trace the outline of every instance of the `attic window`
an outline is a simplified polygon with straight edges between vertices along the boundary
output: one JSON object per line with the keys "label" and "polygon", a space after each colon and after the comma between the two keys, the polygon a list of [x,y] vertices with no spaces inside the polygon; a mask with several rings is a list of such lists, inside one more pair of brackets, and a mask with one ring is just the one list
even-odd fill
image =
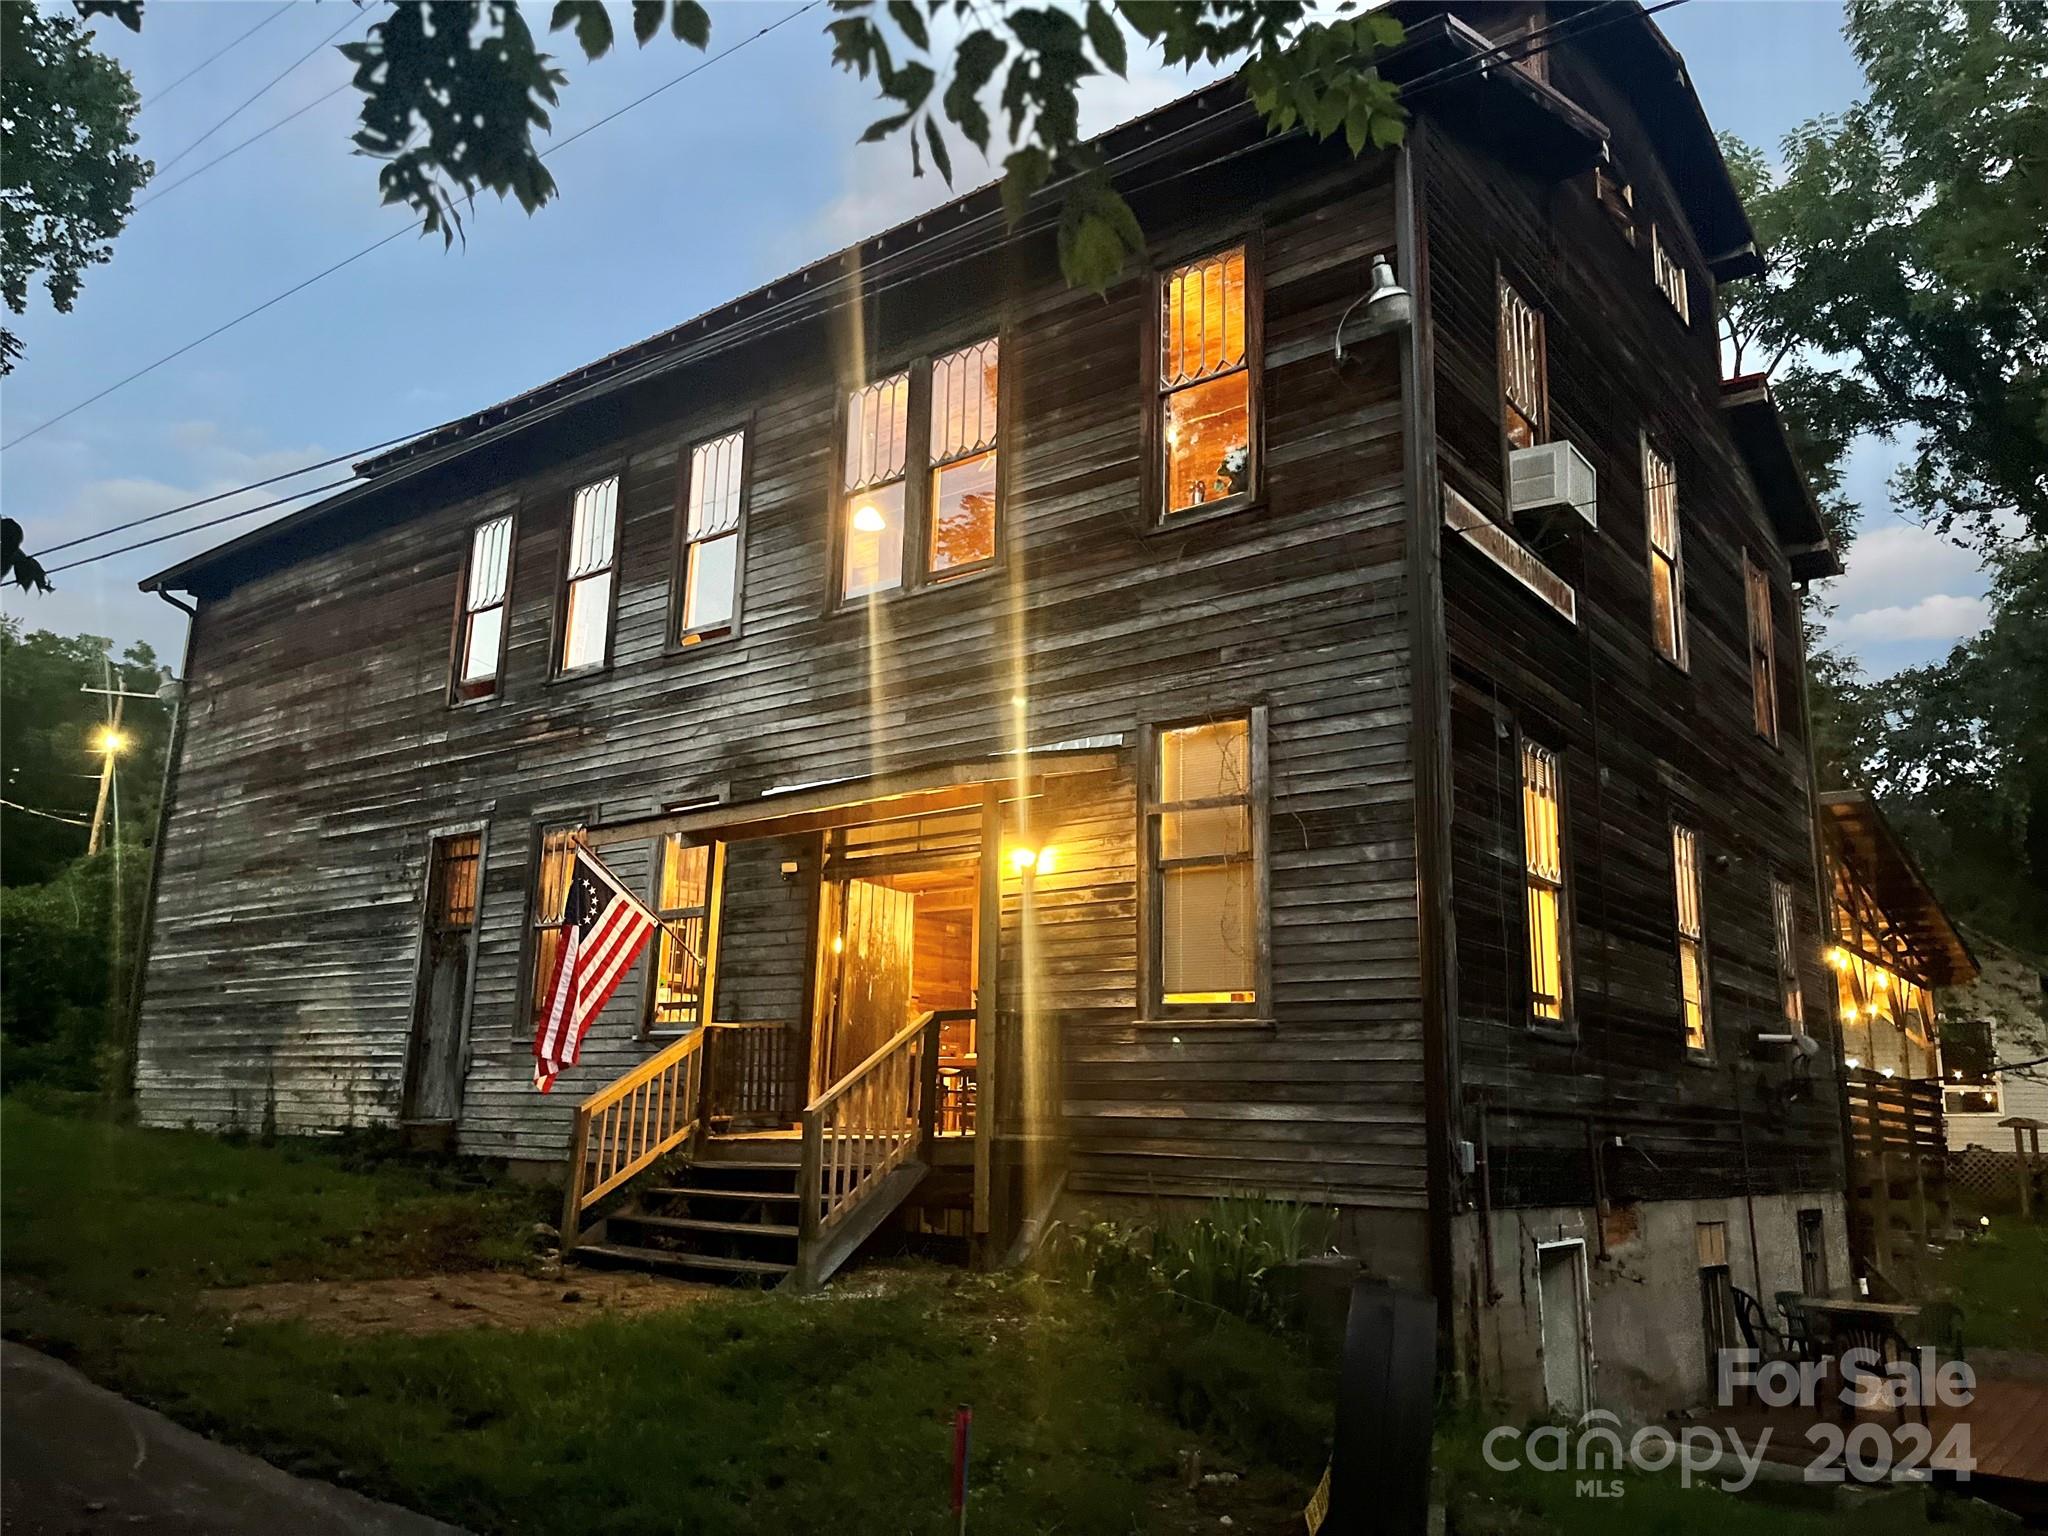
{"label": "attic window", "polygon": [[1650,226],[1650,240],[1653,280],[1685,324],[1691,325],[1688,277],[1685,268],[1667,249],[1657,225],[1653,222]]}

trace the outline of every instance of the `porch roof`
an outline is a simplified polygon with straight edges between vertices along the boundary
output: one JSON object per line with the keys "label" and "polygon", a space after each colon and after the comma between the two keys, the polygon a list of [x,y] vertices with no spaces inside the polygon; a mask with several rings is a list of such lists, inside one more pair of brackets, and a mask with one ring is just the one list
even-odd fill
{"label": "porch roof", "polygon": [[1918,974],[1910,978],[1928,987],[1960,985],[1975,979],[1980,967],[1939,900],[1869,795],[1859,790],[1825,792],[1818,797],[1823,826],[1832,856],[1846,861],[1893,928],[1894,936],[1910,955]]}
{"label": "porch roof", "polygon": [[1123,737],[1117,734],[970,759],[958,759],[833,780],[772,788],[750,798],[673,806],[658,814],[593,825],[587,835],[594,846],[668,834],[756,838],[789,835],[876,820],[965,808],[991,799],[1020,799],[1041,794],[1047,778],[1116,771],[1124,757]]}

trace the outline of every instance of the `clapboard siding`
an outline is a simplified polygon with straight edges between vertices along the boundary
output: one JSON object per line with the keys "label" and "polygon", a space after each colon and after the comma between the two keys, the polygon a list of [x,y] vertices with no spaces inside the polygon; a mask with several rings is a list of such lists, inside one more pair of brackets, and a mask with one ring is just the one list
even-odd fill
{"label": "clapboard siding", "polygon": [[[1485,1195],[1494,1205],[1588,1205],[1599,1191],[1614,1199],[1812,1189],[1840,1183],[1839,1104],[1825,1057],[1815,1066],[1811,1097],[1788,1108],[1766,1100],[1791,1069],[1750,1059],[1749,1037],[1779,1024],[1769,880],[1787,878],[1796,894],[1807,1021],[1826,1041],[1832,1027],[1820,971],[1795,596],[1763,510],[1720,416],[1711,283],[1627,100],[1565,47],[1551,53],[1551,81],[1612,127],[1617,168],[1634,183],[1643,240],[1632,247],[1594,202],[1589,178],[1552,187],[1521,176],[1447,133],[1430,134],[1419,156],[1427,208],[1439,456],[1445,482],[1493,516],[1505,511],[1495,324],[1497,270],[1546,315],[1551,434],[1576,443],[1600,476],[1598,532],[1577,525],[1541,548],[1577,592],[1579,623],[1568,623],[1458,538],[1445,535],[1444,585],[1451,678],[1452,898],[1456,939],[1462,1134],[1489,1147]],[[1577,1021],[1573,1038],[1528,1029],[1518,731],[1563,751]],[[1653,649],[1638,434],[1647,426],[1677,458],[1688,615],[1688,671],[1666,664]],[[1668,825],[1674,814],[1699,829],[1717,1059],[1710,1067],[1687,1062],[1680,1020]],[[1753,734],[1742,577],[1743,549],[1769,565],[1776,589],[1781,744],[1773,748]],[[1646,229],[1651,218],[1691,271],[1693,322],[1688,331],[1651,282]]]}
{"label": "clapboard siding", "polygon": [[[1099,297],[1066,289],[1038,243],[875,299],[861,313],[769,335],[728,357],[544,427],[423,482],[404,506],[367,508],[353,531],[205,597],[143,1016],[139,1092],[146,1120],[306,1129],[391,1120],[401,1088],[428,837],[435,827],[487,819],[490,827],[460,1146],[489,1155],[559,1156],[574,1100],[639,1058],[644,959],[551,1097],[532,1092],[526,929],[541,824],[629,820],[678,802],[998,753],[1011,743],[1012,695],[1027,694],[1032,742],[1137,736],[1145,724],[1267,706],[1271,749],[1272,1018],[1255,1027],[1173,1026],[1142,1017],[1137,980],[1136,765],[1037,802],[1061,856],[1036,889],[1038,999],[1070,1039],[1063,1092],[1078,1173],[1091,1187],[1128,1191],[1248,1185],[1400,1206],[1421,1201],[1421,1034],[1416,973],[1400,386],[1391,342],[1340,383],[1327,354],[1339,313],[1366,288],[1370,255],[1393,247],[1392,164],[1288,144],[1250,154],[1141,203],[1150,230],[1171,250],[1198,249],[1259,226],[1265,270],[1265,494],[1258,508],[1201,525],[1153,533],[1140,514],[1141,324],[1150,288],[1129,278]],[[833,613],[827,544],[838,399],[848,382],[1000,327],[1008,420],[1003,563],[990,576]],[[692,439],[744,420],[753,437],[740,633],[677,653],[666,646],[678,459]],[[800,838],[730,847],[716,1014],[725,1019],[804,1017],[817,840]],[[591,677],[549,681],[564,527],[574,487],[614,471],[621,476],[620,586],[611,666]],[[445,704],[452,618],[466,529],[502,509],[516,509],[517,534],[501,695],[461,708]],[[1021,951],[1016,880],[1006,872],[1005,965]],[[631,879],[653,880],[644,843]]]}

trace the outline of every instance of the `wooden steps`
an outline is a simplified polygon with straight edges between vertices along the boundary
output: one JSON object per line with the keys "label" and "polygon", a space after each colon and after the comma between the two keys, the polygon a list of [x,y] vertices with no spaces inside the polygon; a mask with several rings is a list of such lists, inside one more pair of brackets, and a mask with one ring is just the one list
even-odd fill
{"label": "wooden steps", "polygon": [[[795,1157],[784,1158],[775,1144],[750,1141],[721,1147],[717,1142],[604,1218],[569,1254],[578,1261],[693,1278],[773,1285],[799,1270],[802,1166]],[[871,1199],[824,1242],[807,1267],[802,1284],[819,1284],[839,1268],[900,1204],[925,1173],[924,1164],[912,1161],[880,1179]]]}

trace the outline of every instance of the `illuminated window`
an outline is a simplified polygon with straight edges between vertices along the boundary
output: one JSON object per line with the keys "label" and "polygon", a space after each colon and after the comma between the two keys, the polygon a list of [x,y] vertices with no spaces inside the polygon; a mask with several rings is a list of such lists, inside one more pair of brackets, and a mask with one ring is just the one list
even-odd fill
{"label": "illuminated window", "polygon": [[1547,401],[1543,319],[1503,278],[1498,284],[1499,312],[1498,337],[1504,431],[1512,448],[1527,448],[1546,440],[1545,406]]}
{"label": "illuminated window", "polygon": [[459,700],[486,697],[496,692],[502,659],[514,518],[508,514],[479,525],[472,533],[464,580],[464,595],[458,635],[455,694]]}
{"label": "illuminated window", "polygon": [[1650,239],[1653,280],[1684,323],[1690,325],[1689,285],[1686,270],[1664,245],[1659,227],[1653,222],[1650,227]]}
{"label": "illuminated window", "polygon": [[1255,843],[1255,721],[1242,717],[1159,731],[1147,820],[1157,933],[1154,952],[1159,1000],[1168,1007],[1201,1006],[1242,1011],[1257,1003],[1263,897]]}
{"label": "illuminated window", "polygon": [[563,940],[563,929],[559,926],[572,875],[576,850],[586,830],[579,825],[543,828],[535,879],[532,910],[535,938],[530,986],[531,1013],[536,1016],[544,1003]]}
{"label": "illuminated window", "polygon": [[[997,555],[1000,344],[993,337],[913,365],[853,392],[848,399],[839,535],[842,552],[841,600],[945,582],[993,566]],[[909,473],[912,461],[927,465],[926,474]]]}
{"label": "illuminated window", "polygon": [[1252,404],[1252,346],[1248,333],[1246,247],[1238,246],[1164,273],[1160,286],[1160,354],[1158,381],[1163,487],[1160,508],[1167,517],[1250,496],[1255,475]]}
{"label": "illuminated window", "polygon": [[564,673],[600,667],[608,660],[613,597],[618,509],[618,476],[612,476],[578,490],[573,498],[562,610],[562,634],[557,671]]}
{"label": "illuminated window", "polygon": [[930,458],[932,466],[927,568],[930,578],[940,580],[989,566],[996,554],[999,343],[994,337],[935,360],[931,365]]}
{"label": "illuminated window", "polygon": [[902,586],[909,412],[910,374],[906,371],[856,390],[848,399],[842,499],[843,543],[842,598],[854,598]]}
{"label": "illuminated window", "polygon": [[713,934],[711,916],[716,903],[717,848],[710,844],[690,842],[677,833],[663,836],[657,849],[660,865],[657,912],[667,925],[660,931],[648,1007],[647,1028],[650,1033],[669,1034],[687,1032],[703,1024]]}
{"label": "illuminated window", "polygon": [[1703,1057],[1710,1055],[1710,1012],[1697,836],[1695,830],[1674,822],[1671,829],[1681,1013],[1687,1053]]}
{"label": "illuminated window", "polygon": [[1530,1008],[1533,1017],[1540,1022],[1561,1023],[1567,1018],[1564,866],[1562,857],[1561,770],[1558,753],[1524,740],[1521,763]]}
{"label": "illuminated window", "polygon": [[732,629],[736,614],[747,433],[738,430],[696,445],[689,454],[682,529],[683,547],[679,575],[681,596],[677,638],[686,643]]}
{"label": "illuminated window", "polygon": [[1652,606],[1653,638],[1660,655],[1680,666],[1686,665],[1684,593],[1676,473],[1672,462],[1645,439],[1642,452]]}
{"label": "illuminated window", "polygon": [[1748,618],[1748,644],[1753,697],[1754,728],[1765,740],[1776,743],[1778,735],[1778,714],[1774,651],[1774,619],[1771,587],[1768,572],[1745,553],[1744,563]]}
{"label": "illuminated window", "polygon": [[1771,887],[1776,960],[1782,1020],[1787,1033],[1805,1033],[1804,1002],[1798,964],[1797,930],[1793,888],[1788,882],[1774,877]]}

